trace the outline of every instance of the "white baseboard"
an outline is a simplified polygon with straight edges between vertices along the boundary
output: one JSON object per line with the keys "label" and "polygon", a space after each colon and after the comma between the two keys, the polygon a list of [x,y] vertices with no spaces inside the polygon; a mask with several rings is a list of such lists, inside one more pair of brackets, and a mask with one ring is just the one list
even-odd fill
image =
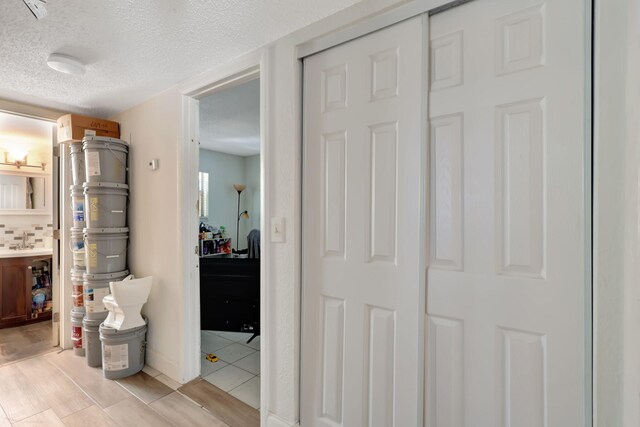
{"label": "white baseboard", "polygon": [[270,413],[267,418],[267,427],[300,427],[300,424],[297,422],[293,423],[282,418],[272,413]]}
{"label": "white baseboard", "polygon": [[180,378],[178,364],[175,362],[170,360],[160,353],[152,348],[148,347],[146,349],[146,364],[156,369],[170,378],[175,381],[181,383]]}
{"label": "white baseboard", "polygon": [[267,418],[267,421],[266,426],[269,427],[300,427],[300,424],[296,422],[294,423],[293,423],[282,418],[272,413],[270,413]]}

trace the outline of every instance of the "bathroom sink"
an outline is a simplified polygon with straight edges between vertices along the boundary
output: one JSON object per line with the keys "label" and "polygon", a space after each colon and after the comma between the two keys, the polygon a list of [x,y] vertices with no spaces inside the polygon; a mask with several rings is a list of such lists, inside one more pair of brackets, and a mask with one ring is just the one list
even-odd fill
{"label": "bathroom sink", "polygon": [[26,257],[46,255],[52,255],[52,248],[45,248],[23,249],[13,250],[2,248],[0,251],[0,258],[7,258]]}

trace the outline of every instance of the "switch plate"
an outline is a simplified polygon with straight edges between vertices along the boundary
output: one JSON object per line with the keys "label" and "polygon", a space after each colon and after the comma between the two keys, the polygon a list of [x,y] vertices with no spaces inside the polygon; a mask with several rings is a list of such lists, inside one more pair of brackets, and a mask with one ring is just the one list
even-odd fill
{"label": "switch plate", "polygon": [[285,230],[285,217],[275,217],[271,219],[271,242],[276,243],[284,243],[286,239]]}

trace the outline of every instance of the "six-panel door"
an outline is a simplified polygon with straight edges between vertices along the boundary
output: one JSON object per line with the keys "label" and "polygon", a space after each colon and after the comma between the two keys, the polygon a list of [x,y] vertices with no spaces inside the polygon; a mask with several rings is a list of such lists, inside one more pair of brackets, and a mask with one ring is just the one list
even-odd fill
{"label": "six-panel door", "polygon": [[576,427],[585,425],[587,393],[585,380],[588,370],[586,309],[588,282],[584,267],[589,251],[586,229],[585,192],[590,191],[585,179],[585,51],[585,2],[578,0],[547,1],[531,0],[477,0],[430,17],[430,77],[429,100],[430,132],[430,262],[427,293],[428,317],[426,421],[432,427],[491,426],[532,427],[555,426]]}
{"label": "six-panel door", "polygon": [[308,426],[415,426],[421,416],[423,380],[421,376],[422,327],[424,315],[422,232],[420,217],[422,202],[421,172],[423,165],[421,130],[422,27],[419,17],[305,59],[304,258],[301,424]]}

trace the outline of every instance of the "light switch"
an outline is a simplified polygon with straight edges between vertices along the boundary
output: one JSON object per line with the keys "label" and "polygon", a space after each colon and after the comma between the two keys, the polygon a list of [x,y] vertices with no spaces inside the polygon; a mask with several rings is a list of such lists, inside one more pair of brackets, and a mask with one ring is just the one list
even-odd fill
{"label": "light switch", "polygon": [[281,217],[275,217],[271,219],[271,241],[275,243],[281,243],[285,242],[285,218]]}

